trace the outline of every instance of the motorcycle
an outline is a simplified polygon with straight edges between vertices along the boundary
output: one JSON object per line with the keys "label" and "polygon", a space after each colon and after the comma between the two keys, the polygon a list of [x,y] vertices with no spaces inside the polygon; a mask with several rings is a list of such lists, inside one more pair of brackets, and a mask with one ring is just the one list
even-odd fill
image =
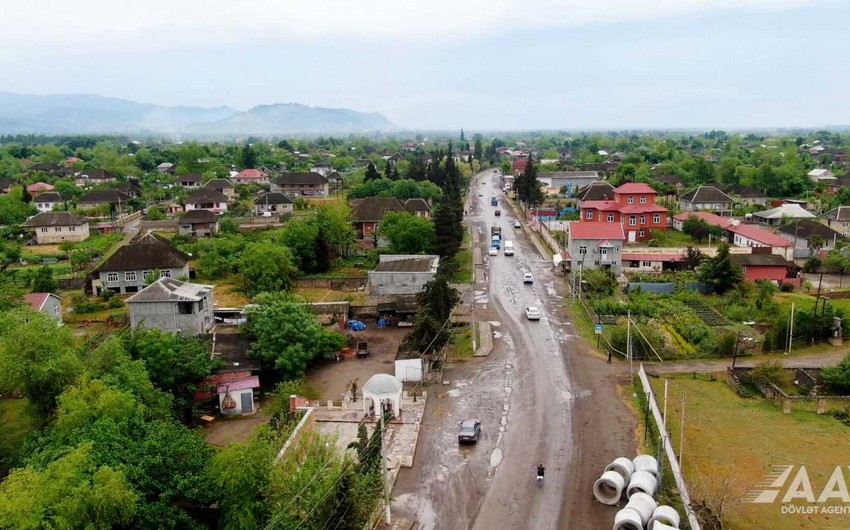
{"label": "motorcycle", "polygon": [[538,487],[542,487],[543,485],[545,468],[537,467],[536,479]]}

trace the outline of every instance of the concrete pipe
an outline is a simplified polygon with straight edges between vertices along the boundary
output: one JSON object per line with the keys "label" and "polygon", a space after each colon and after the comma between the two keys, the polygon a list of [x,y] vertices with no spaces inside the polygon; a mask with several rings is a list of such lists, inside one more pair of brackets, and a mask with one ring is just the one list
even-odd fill
{"label": "concrete pipe", "polygon": [[639,492],[635,492],[631,497],[626,507],[633,510],[641,516],[642,525],[646,526],[653,515],[658,505],[656,501],[649,495]]}
{"label": "concrete pipe", "polygon": [[[679,528],[681,520],[679,515],[675,508],[665,505],[659,505],[654,511],[647,525],[647,530],[653,530],[653,528],[661,528],[665,527]],[[665,526],[653,527],[656,524]]]}
{"label": "concrete pipe", "polygon": [[647,530],[679,530],[678,527],[671,526],[660,522],[655,521],[657,522],[652,523],[652,525],[647,527]]}
{"label": "concrete pipe", "polygon": [[652,455],[638,455],[633,459],[634,469],[636,471],[644,471],[648,472],[658,479],[659,470],[657,460]]}
{"label": "concrete pipe", "polygon": [[606,471],[595,483],[593,489],[594,497],[601,503],[609,505],[616,505],[619,501],[626,484],[625,480],[617,471]]}
{"label": "concrete pipe", "polygon": [[622,509],[615,514],[614,524],[612,530],[643,530],[644,526],[640,514],[632,508],[627,507]]}
{"label": "concrete pipe", "polygon": [[657,485],[657,481],[653,475],[646,471],[637,471],[631,476],[629,484],[626,490],[626,494],[627,498],[631,498],[634,493],[638,492],[642,492],[652,497],[655,493]]}
{"label": "concrete pipe", "polygon": [[624,457],[617,458],[607,466],[604,471],[617,471],[623,478],[627,483],[635,469],[633,462],[629,459]]}

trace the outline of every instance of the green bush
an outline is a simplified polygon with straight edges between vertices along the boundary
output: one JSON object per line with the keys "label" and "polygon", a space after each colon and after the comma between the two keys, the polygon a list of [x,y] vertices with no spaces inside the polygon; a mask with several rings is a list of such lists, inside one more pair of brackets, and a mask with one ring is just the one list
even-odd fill
{"label": "green bush", "polygon": [[105,305],[91,301],[83,295],[77,294],[72,296],[72,301],[74,305],[74,312],[80,314],[92,313],[104,309]]}
{"label": "green bush", "polygon": [[110,308],[122,308],[124,305],[123,301],[119,298],[117,297],[113,297],[108,300],[107,307]]}
{"label": "green bush", "polygon": [[753,319],[753,312],[754,310],[751,306],[738,304],[722,306],[721,310],[722,314],[731,321],[738,322],[749,321]]}
{"label": "green bush", "polygon": [[754,367],[750,374],[751,378],[755,381],[765,384],[772,383],[777,385],[781,383],[784,376],[784,368],[780,362],[772,360],[768,360],[760,363]]}

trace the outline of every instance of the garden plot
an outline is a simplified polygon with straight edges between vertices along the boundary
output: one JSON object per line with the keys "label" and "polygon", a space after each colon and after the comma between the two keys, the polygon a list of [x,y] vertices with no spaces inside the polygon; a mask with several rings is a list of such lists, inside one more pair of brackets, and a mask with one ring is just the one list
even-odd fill
{"label": "garden plot", "polygon": [[698,317],[704,321],[707,325],[715,327],[720,326],[728,326],[732,324],[722,315],[714,309],[710,307],[702,301],[693,299],[683,300],[683,303],[695,312]]}

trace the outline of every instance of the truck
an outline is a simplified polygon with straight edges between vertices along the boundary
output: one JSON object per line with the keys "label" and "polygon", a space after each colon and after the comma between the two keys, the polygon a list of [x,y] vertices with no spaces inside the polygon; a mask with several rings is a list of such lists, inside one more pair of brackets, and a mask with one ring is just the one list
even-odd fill
{"label": "truck", "polygon": [[496,196],[491,196],[491,205],[493,206],[497,206],[498,204],[498,200]]}
{"label": "truck", "polygon": [[501,240],[499,235],[494,235],[492,236],[491,237],[491,248],[500,249],[501,245]]}
{"label": "truck", "polygon": [[492,225],[490,233],[491,233],[491,238],[494,236],[498,236],[498,237],[501,241],[501,226]]}
{"label": "truck", "polygon": [[504,253],[506,256],[510,256],[514,255],[514,246],[512,241],[507,239],[504,243]]}

